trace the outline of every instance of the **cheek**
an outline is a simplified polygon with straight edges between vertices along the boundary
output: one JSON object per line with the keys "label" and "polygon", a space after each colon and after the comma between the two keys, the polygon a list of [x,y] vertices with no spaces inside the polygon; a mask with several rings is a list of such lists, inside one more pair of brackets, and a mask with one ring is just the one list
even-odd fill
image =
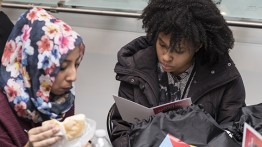
{"label": "cheek", "polygon": [[173,64],[178,67],[183,67],[190,63],[191,63],[192,57],[191,55],[187,54],[186,55],[176,56],[174,57]]}
{"label": "cheek", "polygon": [[57,88],[59,84],[57,81],[55,81],[52,86],[51,90],[52,92],[57,89]]}
{"label": "cheek", "polygon": [[190,54],[186,54],[188,55],[184,56],[182,60],[183,60],[183,64],[186,65],[192,63],[193,57],[194,56]]}
{"label": "cheek", "polygon": [[59,73],[56,77],[53,83],[53,86],[56,87],[61,84],[63,77],[64,79],[63,74]]}
{"label": "cheek", "polygon": [[158,59],[162,59],[161,58],[163,55],[163,51],[160,49],[156,49]]}

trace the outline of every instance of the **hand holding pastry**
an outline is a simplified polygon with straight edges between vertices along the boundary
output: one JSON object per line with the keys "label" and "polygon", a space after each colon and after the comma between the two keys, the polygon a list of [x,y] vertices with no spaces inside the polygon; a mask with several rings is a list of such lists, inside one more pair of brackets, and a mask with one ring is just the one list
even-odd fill
{"label": "hand holding pastry", "polygon": [[56,132],[55,136],[59,136],[62,137],[62,140],[51,146],[54,147],[60,147],[83,146],[88,146],[89,143],[87,142],[93,137],[95,130],[96,126],[96,122],[93,120],[86,118],[87,117],[83,114],[79,114],[72,116],[68,117],[62,122],[60,122],[54,119],[52,120],[45,121],[42,125],[43,126],[49,125],[51,124],[56,126],[60,128],[60,131]]}
{"label": "hand holding pastry", "polygon": [[27,144],[26,143],[26,147],[32,147],[36,146],[40,147],[49,146],[54,144],[63,138],[61,136],[57,136],[54,134],[56,134],[60,131],[60,127],[58,127],[53,124],[48,124],[43,126],[32,128],[32,129],[28,131],[28,136],[29,140]]}

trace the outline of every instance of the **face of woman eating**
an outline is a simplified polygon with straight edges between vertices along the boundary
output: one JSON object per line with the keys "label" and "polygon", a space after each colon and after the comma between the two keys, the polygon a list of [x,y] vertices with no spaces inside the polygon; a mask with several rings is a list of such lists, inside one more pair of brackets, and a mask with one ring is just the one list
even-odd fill
{"label": "face of woman eating", "polygon": [[51,89],[51,92],[56,95],[61,95],[67,93],[72,88],[74,80],[75,81],[76,81],[77,73],[77,69],[80,64],[82,57],[83,54],[81,49],[78,47],[77,47],[73,50],[72,50],[63,62],[60,67],[60,70],[57,75]]}

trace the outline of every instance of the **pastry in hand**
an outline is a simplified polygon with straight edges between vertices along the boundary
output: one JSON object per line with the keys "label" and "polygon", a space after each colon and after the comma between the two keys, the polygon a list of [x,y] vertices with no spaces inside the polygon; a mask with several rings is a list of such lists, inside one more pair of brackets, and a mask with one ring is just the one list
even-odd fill
{"label": "pastry in hand", "polygon": [[86,118],[84,114],[78,114],[70,117],[68,117],[61,123],[63,124],[66,135],[66,139],[69,140],[71,140],[81,136],[85,131],[86,129]]}
{"label": "pastry in hand", "polygon": [[57,120],[56,119],[52,119],[50,120],[44,121],[42,124],[42,126],[49,125],[47,124],[52,124],[61,129],[60,130],[56,135],[59,136],[64,136],[65,133],[63,124]]}
{"label": "pastry in hand", "polygon": [[55,135],[65,135],[65,136],[67,140],[71,140],[79,137],[85,132],[87,123],[86,122],[86,116],[83,114],[78,114],[66,118],[63,122],[60,122],[54,119],[49,120],[42,123],[44,124],[41,125],[46,125],[51,123],[61,128],[61,131],[57,134]]}

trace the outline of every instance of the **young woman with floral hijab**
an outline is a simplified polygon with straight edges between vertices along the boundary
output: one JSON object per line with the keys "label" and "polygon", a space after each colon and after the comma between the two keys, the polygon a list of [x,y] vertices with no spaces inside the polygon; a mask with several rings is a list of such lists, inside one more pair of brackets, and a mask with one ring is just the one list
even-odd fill
{"label": "young woman with floral hijab", "polygon": [[2,63],[0,71],[0,80],[1,84],[0,99],[0,146],[12,147],[13,146],[50,146],[61,138],[53,135],[60,130],[54,126],[41,126],[41,122],[51,119],[56,119],[60,120],[66,117],[74,114],[74,101],[75,97],[74,90],[74,82],[76,79],[76,72],[84,53],[84,45],[80,36],[66,23],[54,17],[41,8],[33,8],[21,15],[14,27],[7,41],[2,59]]}

